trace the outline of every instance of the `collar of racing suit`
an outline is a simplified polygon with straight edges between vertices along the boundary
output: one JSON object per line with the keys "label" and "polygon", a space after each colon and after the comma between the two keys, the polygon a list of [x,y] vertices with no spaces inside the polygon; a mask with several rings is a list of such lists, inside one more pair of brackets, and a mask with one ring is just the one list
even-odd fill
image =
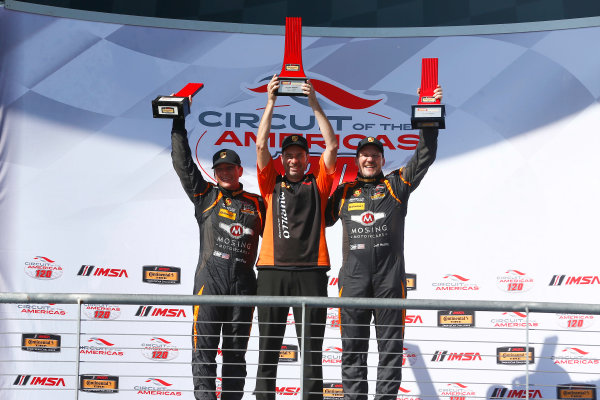
{"label": "collar of racing suit", "polygon": [[374,177],[370,178],[366,178],[361,175],[360,173],[361,172],[357,173],[357,177],[356,179],[361,182],[368,183],[370,183],[383,180],[384,178],[383,172],[381,172],[377,175]]}
{"label": "collar of racing suit", "polygon": [[228,197],[231,198],[235,197],[241,193],[243,192],[243,185],[242,183],[238,184],[240,185],[238,190],[232,191],[219,186],[219,190],[220,190],[224,197]]}

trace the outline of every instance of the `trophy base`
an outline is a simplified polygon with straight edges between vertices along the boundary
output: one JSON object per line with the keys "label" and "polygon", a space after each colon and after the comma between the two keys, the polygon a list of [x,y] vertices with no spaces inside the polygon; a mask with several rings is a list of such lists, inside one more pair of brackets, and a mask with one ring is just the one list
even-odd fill
{"label": "trophy base", "polygon": [[184,119],[190,112],[190,105],[188,97],[166,96],[159,96],[152,101],[153,118]]}
{"label": "trophy base", "polygon": [[423,104],[412,105],[411,123],[413,129],[432,128],[445,129],[445,105],[439,104],[434,105],[432,104],[427,105]]}
{"label": "trophy base", "polygon": [[307,82],[307,78],[295,78],[279,77],[279,86],[276,92],[276,96],[302,96],[306,97],[302,90],[302,85]]}

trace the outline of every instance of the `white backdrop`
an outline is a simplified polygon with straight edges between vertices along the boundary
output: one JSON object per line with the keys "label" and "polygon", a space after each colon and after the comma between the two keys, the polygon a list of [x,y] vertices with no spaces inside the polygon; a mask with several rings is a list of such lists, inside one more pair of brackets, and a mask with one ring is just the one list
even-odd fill
{"label": "white backdrop", "polygon": [[[13,292],[60,292],[191,294],[198,251],[198,234],[192,206],[180,186],[170,162],[170,121],[152,119],[150,102],[156,95],[174,93],[188,82],[203,82],[206,86],[196,97],[187,123],[191,146],[200,167],[210,172],[210,156],[221,147],[233,148],[242,156],[244,188],[257,193],[254,136],[267,97],[259,89],[282,67],[283,36],[186,31],[86,22],[0,10],[5,40],[0,52],[2,154],[6,154],[1,177],[2,224],[0,274],[1,290]],[[596,303],[600,281],[597,252],[600,192],[597,127],[600,120],[599,27],[556,31],[494,35],[400,38],[303,38],[304,69],[310,78],[334,85],[342,95],[321,91],[319,98],[340,138],[339,179],[351,179],[354,145],[367,134],[385,140],[386,172],[399,167],[413,154],[416,132],[410,130],[409,106],[417,101],[421,57],[438,57],[448,128],[440,133],[438,159],[411,199],[406,227],[406,271],[417,276],[409,298],[552,301]],[[190,399],[190,308],[154,306],[145,317],[139,306],[108,306],[86,310],[82,341],[82,374],[120,376],[118,398],[176,395]],[[437,312],[409,311],[404,379],[398,398],[461,396],[525,397],[523,393],[497,391],[501,386],[519,390],[526,366],[498,364],[497,348],[523,345],[524,334],[499,330],[437,328]],[[76,338],[63,333],[74,330],[75,307],[68,305],[3,305],[2,316],[26,321],[3,320],[2,351],[1,382],[2,398],[39,398],[40,393],[20,389],[75,387],[74,367],[60,361],[74,359]],[[528,368],[539,370],[529,380],[537,389],[529,397],[555,398],[557,384],[598,383],[600,351],[597,346],[598,317],[534,315],[530,318],[536,361]],[[312,140],[311,154],[320,154],[318,132],[304,99],[278,98],[272,151],[275,156],[284,133],[300,133]],[[331,328],[324,345],[326,383],[339,383],[340,342],[337,328]],[[22,333],[61,334],[61,352],[34,352],[21,350]],[[523,314],[476,313],[476,328],[524,327]],[[331,259],[330,296],[337,296],[336,280],[341,261],[341,229],[339,225],[327,230]],[[142,266],[167,266],[180,269],[180,283],[166,284],[143,282]],[[248,353],[249,377],[254,376],[257,344],[255,328]],[[282,395],[296,396],[297,380],[279,379]],[[280,378],[297,376],[297,363],[280,364]],[[165,351],[167,360],[151,361],[153,351]],[[297,345],[291,328],[284,344]],[[46,398],[61,398],[58,392],[43,392]],[[253,379],[248,379],[246,390],[254,388]]]}

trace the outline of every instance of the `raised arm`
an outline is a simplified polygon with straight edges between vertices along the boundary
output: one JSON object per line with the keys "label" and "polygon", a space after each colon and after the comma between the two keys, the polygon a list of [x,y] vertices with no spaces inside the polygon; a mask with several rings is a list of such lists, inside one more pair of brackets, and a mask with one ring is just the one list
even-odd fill
{"label": "raised arm", "polygon": [[172,150],[171,154],[173,166],[181,182],[182,186],[189,198],[193,201],[197,200],[201,194],[205,193],[210,184],[204,178],[193,160],[187,136],[187,132],[185,128],[185,120],[181,119],[174,119],[171,136]]}
{"label": "raised arm", "polygon": [[272,158],[268,148],[268,139],[271,128],[272,119],[276,98],[277,98],[276,93],[279,83],[277,75],[274,75],[269,83],[267,87],[267,93],[268,97],[267,104],[263,113],[258,129],[256,142],[257,160],[257,165],[259,170],[264,169]]}
{"label": "raised arm", "polygon": [[[400,175],[404,183],[408,184],[410,193],[417,188],[429,168],[435,160],[437,151],[437,146],[438,128],[426,128],[420,130],[420,139],[416,150],[414,154],[405,166],[400,171]],[[441,100],[443,95],[442,88],[438,85],[434,92],[434,98]]]}
{"label": "raised arm", "polygon": [[324,139],[326,148],[323,154],[323,158],[327,174],[332,174],[335,170],[338,147],[339,147],[337,139],[335,136],[332,126],[326,115],[322,109],[316,97],[316,93],[310,81],[306,81],[308,82],[302,86],[303,91],[308,97],[308,102],[313,111],[322,135]]}

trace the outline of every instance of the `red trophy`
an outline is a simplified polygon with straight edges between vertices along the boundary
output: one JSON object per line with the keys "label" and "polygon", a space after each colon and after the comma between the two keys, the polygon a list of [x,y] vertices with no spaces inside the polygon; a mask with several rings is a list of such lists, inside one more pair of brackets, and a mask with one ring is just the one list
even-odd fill
{"label": "red trophy", "polygon": [[413,129],[430,128],[434,128],[445,129],[445,106],[438,100],[434,96],[434,91],[438,85],[438,58],[424,58],[422,61],[422,71],[420,92],[418,104],[412,106],[411,124]]}
{"label": "red trophy", "polygon": [[302,91],[302,86],[307,80],[303,69],[302,60],[302,35],[301,37],[302,26],[301,17],[286,17],[285,40],[284,58],[282,70],[279,76],[279,87],[276,93],[277,95],[296,96],[306,96]]}
{"label": "red trophy", "polygon": [[172,96],[159,96],[152,101],[153,118],[160,118],[183,119],[190,113],[190,107],[189,96],[194,96],[197,92],[203,88],[204,84],[202,83],[188,83],[184,88]]}

